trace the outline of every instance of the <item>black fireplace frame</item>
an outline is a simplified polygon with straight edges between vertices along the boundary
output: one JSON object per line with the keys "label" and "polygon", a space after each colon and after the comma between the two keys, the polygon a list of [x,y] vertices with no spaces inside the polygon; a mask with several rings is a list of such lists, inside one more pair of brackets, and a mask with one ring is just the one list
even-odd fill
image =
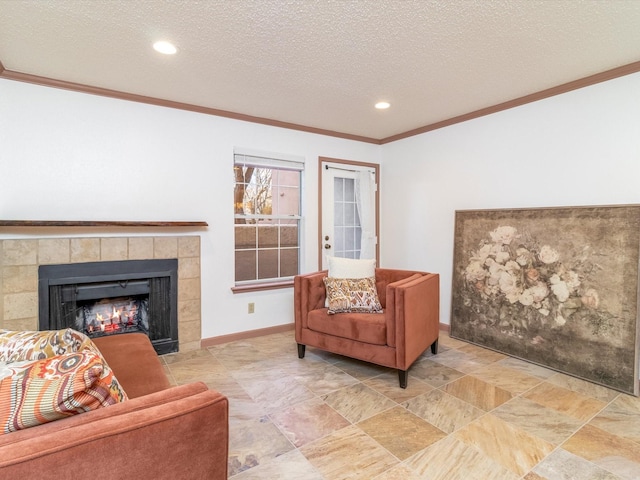
{"label": "black fireplace frame", "polygon": [[[39,304],[39,329],[44,330],[71,327],[71,325],[51,325],[51,287],[61,287],[73,290],[74,302],[82,298],[76,298],[78,290],[77,286],[85,290],[93,290],[101,295],[109,296],[109,292],[120,291],[126,287],[127,294],[141,293],[145,288],[153,290],[155,281],[168,282],[168,297],[160,308],[168,309],[169,324],[160,330],[153,328],[153,318],[150,318],[150,326],[149,337],[157,353],[162,354],[178,352],[177,296],[178,288],[178,259],[168,259],[106,261],[39,266],[38,292]],[[156,307],[150,297],[150,316],[152,315],[151,310]]]}

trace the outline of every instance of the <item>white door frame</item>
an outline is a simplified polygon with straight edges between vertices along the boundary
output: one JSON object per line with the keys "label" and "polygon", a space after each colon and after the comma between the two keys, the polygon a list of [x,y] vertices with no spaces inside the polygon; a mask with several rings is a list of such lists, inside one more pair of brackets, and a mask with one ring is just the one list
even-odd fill
{"label": "white door frame", "polygon": [[379,169],[379,165],[371,163],[346,160],[324,157],[319,157],[318,166],[318,236],[318,270],[322,270],[323,264],[324,243],[323,234],[323,214],[322,210],[323,204],[323,172],[327,165],[332,164],[337,164],[346,169],[350,167],[368,168],[375,172],[375,180],[378,187],[375,193],[375,208],[376,212],[375,219],[375,235],[378,240],[375,247],[376,264],[379,265],[379,247],[380,243],[379,226],[379,194],[380,190]]}

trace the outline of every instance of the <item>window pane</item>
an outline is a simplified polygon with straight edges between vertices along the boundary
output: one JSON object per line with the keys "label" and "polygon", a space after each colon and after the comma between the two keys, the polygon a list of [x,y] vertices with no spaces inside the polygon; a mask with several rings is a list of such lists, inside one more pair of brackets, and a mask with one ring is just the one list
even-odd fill
{"label": "window pane", "polygon": [[354,202],[355,200],[355,180],[353,179],[349,179],[345,178],[344,181],[344,190],[345,188],[344,197],[344,201]]}
{"label": "window pane", "polygon": [[258,248],[278,248],[278,225],[258,225]]}
{"label": "window pane", "polygon": [[258,279],[266,279],[277,278],[279,277],[278,258],[278,250],[258,250]]}
{"label": "window pane", "polygon": [[298,227],[297,223],[290,225],[283,224],[280,228],[280,247],[299,247],[299,240]]}
{"label": "window pane", "polygon": [[356,217],[355,213],[356,207],[355,203],[345,203],[345,212],[344,225],[347,226],[351,226],[355,225],[355,221]]}
{"label": "window pane", "polygon": [[280,186],[275,187],[276,198],[272,213],[275,215],[299,215],[300,205],[299,198],[299,191],[298,187]]}
{"label": "window pane", "polygon": [[340,202],[335,202],[334,205],[334,225],[337,226],[343,226],[344,224],[344,204]]}
{"label": "window pane", "polygon": [[237,221],[242,219],[236,219],[235,234],[235,248],[238,249],[256,248],[256,225],[247,225],[237,224]]}
{"label": "window pane", "polygon": [[236,281],[254,280],[256,277],[256,250],[249,250],[245,251],[235,251],[235,275]]}
{"label": "window pane", "polygon": [[344,179],[340,178],[335,178],[334,176],[334,201],[338,202],[342,202],[344,199]]}
{"label": "window pane", "polygon": [[354,250],[356,245],[355,240],[355,228],[353,227],[346,227],[345,230],[346,231],[345,238],[345,250],[350,251]]}
{"label": "window pane", "polygon": [[334,247],[336,251],[337,256],[339,251],[340,252],[344,251],[344,240],[345,236],[344,231],[344,227],[337,227],[337,225],[334,229]]}
{"label": "window pane", "polygon": [[249,214],[272,214],[272,185],[271,181],[272,177],[272,170],[264,168],[254,168],[250,181],[246,186],[243,199],[244,213]]}
{"label": "window pane", "polygon": [[281,252],[280,267],[281,271],[280,274],[282,277],[293,276],[297,275],[299,270],[298,265],[299,251],[296,247],[291,249],[282,249]]}

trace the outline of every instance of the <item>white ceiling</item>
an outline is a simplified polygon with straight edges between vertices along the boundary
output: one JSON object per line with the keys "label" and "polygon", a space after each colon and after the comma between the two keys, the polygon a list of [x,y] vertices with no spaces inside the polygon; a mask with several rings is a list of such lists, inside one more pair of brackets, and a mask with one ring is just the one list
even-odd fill
{"label": "white ceiling", "polygon": [[[0,0],[0,61],[7,71],[24,73],[344,133],[382,139],[624,65],[640,61],[640,0],[155,0]],[[150,45],[161,38],[176,43],[180,52],[174,57],[161,56]],[[381,99],[393,104],[387,111],[377,111],[372,105]]]}

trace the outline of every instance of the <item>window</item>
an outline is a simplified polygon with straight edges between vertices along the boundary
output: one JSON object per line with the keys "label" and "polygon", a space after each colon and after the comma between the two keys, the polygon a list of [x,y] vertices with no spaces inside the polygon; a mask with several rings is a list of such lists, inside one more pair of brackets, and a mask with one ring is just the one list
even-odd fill
{"label": "window", "polygon": [[356,259],[360,258],[361,239],[362,231],[357,205],[355,184],[356,180],[354,178],[334,177],[334,256],[339,257]]}
{"label": "window", "polygon": [[236,286],[263,284],[290,280],[299,273],[300,253],[301,195],[302,162],[236,153],[234,158],[235,258],[235,280]]}

